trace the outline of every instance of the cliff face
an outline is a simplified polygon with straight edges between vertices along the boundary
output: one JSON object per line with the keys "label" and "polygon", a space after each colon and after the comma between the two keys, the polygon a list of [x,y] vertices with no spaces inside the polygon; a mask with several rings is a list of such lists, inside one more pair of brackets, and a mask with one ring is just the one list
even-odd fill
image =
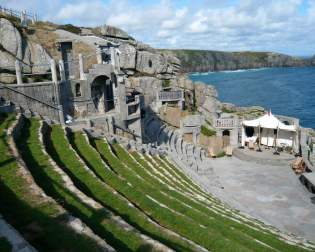
{"label": "cliff face", "polygon": [[216,71],[229,70],[246,69],[268,67],[281,67],[302,66],[315,65],[315,58],[313,58],[313,63],[309,60],[307,60],[283,54],[278,53],[266,52],[223,52],[217,51],[195,50],[162,50],[179,58],[181,61],[182,66],[181,71],[184,72],[201,72]]}

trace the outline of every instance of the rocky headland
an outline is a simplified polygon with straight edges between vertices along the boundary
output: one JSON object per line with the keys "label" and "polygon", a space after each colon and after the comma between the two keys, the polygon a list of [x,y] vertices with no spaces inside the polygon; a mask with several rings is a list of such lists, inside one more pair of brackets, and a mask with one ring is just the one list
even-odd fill
{"label": "rocky headland", "polygon": [[248,69],[270,67],[290,67],[311,66],[315,66],[315,57],[308,59],[301,58],[273,52],[254,52],[250,51],[236,52],[229,52],[206,50],[182,50],[162,50],[161,51],[170,53],[180,59],[182,66],[181,71],[186,73],[191,72],[199,72],[220,71],[229,70]]}

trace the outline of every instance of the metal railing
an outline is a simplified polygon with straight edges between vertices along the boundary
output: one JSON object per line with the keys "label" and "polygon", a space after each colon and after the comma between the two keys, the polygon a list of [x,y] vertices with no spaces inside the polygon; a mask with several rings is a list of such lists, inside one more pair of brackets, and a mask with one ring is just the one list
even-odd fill
{"label": "metal railing", "polygon": [[0,6],[0,13],[2,13],[19,19],[20,20],[22,25],[28,25],[30,22],[34,24],[35,23],[38,21],[38,15],[35,13],[28,12],[25,10],[21,11],[9,8],[3,7],[5,6]]}

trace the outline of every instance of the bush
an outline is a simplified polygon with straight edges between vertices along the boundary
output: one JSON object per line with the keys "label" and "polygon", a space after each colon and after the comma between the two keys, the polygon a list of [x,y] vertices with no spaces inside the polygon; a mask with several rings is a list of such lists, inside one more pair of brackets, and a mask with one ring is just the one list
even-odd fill
{"label": "bush", "polygon": [[167,88],[170,87],[171,81],[169,80],[163,80],[162,85],[163,88]]}
{"label": "bush", "polygon": [[224,157],[226,155],[225,151],[220,151],[216,156],[217,158]]}
{"label": "bush", "polygon": [[75,34],[79,34],[81,33],[81,29],[78,27],[74,26],[71,24],[64,24],[66,25],[62,25],[58,26],[58,29],[62,29]]}
{"label": "bush", "polygon": [[208,128],[206,126],[202,125],[201,128],[201,134],[202,134],[209,137],[212,136],[216,135],[216,131]]}
{"label": "bush", "polygon": [[235,113],[236,111],[232,109],[230,109],[228,108],[223,106],[222,108],[222,112],[225,113]]}

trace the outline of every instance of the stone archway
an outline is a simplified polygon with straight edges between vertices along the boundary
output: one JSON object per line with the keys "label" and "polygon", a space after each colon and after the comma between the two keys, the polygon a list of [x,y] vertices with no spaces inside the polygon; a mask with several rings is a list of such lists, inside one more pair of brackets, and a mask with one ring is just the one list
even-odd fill
{"label": "stone archway", "polygon": [[91,97],[97,113],[103,114],[113,109],[114,109],[114,98],[112,81],[106,76],[105,75],[101,75],[101,76],[96,77],[91,84]]}

